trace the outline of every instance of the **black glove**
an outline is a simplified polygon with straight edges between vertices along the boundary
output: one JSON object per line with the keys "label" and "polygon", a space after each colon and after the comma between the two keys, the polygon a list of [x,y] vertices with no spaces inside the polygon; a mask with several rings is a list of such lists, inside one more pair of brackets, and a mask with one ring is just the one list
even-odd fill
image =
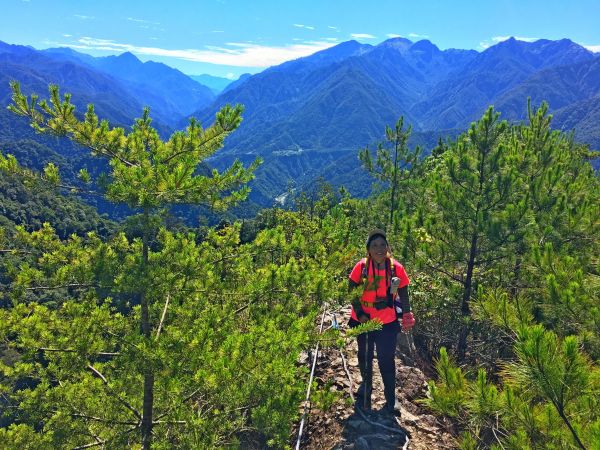
{"label": "black glove", "polygon": [[[361,304],[359,300],[355,300],[357,301],[352,302],[352,306],[355,312],[356,316],[359,321],[360,322],[364,322],[370,319],[370,316],[363,309]],[[361,320],[361,316],[362,317],[366,318],[366,320]]]}

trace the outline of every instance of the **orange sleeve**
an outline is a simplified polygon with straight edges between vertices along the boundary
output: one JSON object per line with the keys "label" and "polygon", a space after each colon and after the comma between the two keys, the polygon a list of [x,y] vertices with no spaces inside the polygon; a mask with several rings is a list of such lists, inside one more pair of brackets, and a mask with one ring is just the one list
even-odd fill
{"label": "orange sleeve", "polygon": [[348,278],[357,284],[360,284],[362,280],[362,267],[363,269],[365,262],[366,264],[366,259],[363,258],[363,259],[358,262],[354,267],[351,272]]}

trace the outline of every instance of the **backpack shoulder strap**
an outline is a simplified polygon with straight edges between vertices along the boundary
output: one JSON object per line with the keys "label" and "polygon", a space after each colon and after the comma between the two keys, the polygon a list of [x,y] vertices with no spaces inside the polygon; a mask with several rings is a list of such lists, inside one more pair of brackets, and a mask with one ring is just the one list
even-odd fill
{"label": "backpack shoulder strap", "polygon": [[367,280],[368,276],[368,268],[370,260],[369,256],[368,258],[363,258],[361,261],[361,273],[362,281],[364,282]]}

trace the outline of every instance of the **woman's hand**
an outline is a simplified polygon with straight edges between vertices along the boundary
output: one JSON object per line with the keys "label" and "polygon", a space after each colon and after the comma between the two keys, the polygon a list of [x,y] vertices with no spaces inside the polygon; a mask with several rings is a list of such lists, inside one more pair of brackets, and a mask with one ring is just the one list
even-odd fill
{"label": "woman's hand", "polygon": [[412,312],[407,312],[409,313],[404,313],[402,316],[402,325],[403,331],[409,331],[415,325],[416,321]]}

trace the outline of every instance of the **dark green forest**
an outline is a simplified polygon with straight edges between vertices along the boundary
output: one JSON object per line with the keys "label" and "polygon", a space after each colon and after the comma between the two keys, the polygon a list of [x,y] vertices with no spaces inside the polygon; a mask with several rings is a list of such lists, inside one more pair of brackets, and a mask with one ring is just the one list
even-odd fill
{"label": "dark green forest", "polygon": [[[590,162],[599,155],[561,131],[553,130],[546,103],[537,109],[528,106],[528,121],[511,125],[492,107],[459,136],[441,140],[432,148],[409,147],[410,127],[402,119],[386,128],[384,141],[372,148],[355,149],[364,172],[380,182],[374,194],[365,199],[352,198],[346,190],[336,191],[326,179],[295,195],[293,209],[265,208],[250,219],[223,221],[218,227],[188,227],[167,212],[180,205],[201,205],[217,213],[244,203],[260,159],[245,165],[238,161],[221,170],[196,171],[205,159],[220,151],[225,138],[239,127],[243,107],[227,105],[218,112],[212,125],[204,129],[195,121],[163,141],[152,125],[147,110],[128,132],[100,120],[90,105],[84,116],[76,115],[68,95],[62,97],[55,86],[46,102],[25,96],[14,83],[11,110],[41,133],[72,141],[88,149],[104,171],[64,175],[60,160],[32,168],[8,149],[0,158],[1,231],[0,236],[0,355],[0,447],[12,449],[31,448],[289,448],[290,433],[299,416],[309,370],[297,361],[301,352],[317,342],[316,318],[325,309],[347,305],[347,274],[364,252],[364,240],[370,228],[385,228],[395,255],[410,273],[413,310],[418,321],[413,334],[419,353],[437,372],[423,401],[436,414],[453,422],[463,449],[600,449],[600,182]],[[88,194],[136,213],[120,222],[111,222],[72,196]]]}

